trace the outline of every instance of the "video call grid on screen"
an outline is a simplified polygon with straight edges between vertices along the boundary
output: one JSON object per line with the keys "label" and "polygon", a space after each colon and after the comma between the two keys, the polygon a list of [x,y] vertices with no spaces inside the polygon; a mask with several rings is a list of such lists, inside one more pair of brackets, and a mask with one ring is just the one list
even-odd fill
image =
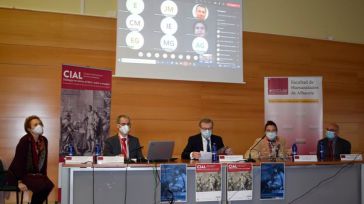
{"label": "video call grid on screen", "polygon": [[158,0],[119,0],[118,4],[116,76],[143,78],[172,79],[182,80],[242,83],[243,77],[242,68],[242,0]]}

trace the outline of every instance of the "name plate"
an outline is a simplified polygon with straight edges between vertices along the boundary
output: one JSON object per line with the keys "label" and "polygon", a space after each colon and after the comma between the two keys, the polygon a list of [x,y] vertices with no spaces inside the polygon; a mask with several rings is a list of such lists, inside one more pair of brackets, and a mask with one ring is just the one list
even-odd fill
{"label": "name plate", "polygon": [[122,156],[98,156],[97,159],[97,164],[101,164],[114,163],[124,163],[124,157]]}
{"label": "name plate", "polygon": [[318,161],[317,156],[318,155],[295,155],[294,158],[294,162],[316,162]]}
{"label": "name plate", "polygon": [[65,164],[80,164],[93,163],[93,156],[66,156],[65,159]]}
{"label": "name plate", "polygon": [[362,154],[340,154],[340,157],[341,161],[362,161]]}
{"label": "name plate", "polygon": [[244,161],[243,155],[219,155],[219,162],[222,163],[235,162]]}

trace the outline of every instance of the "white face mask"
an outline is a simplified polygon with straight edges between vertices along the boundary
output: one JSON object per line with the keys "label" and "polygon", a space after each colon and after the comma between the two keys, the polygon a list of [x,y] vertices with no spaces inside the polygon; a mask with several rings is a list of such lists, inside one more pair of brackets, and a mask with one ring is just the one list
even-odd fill
{"label": "white face mask", "polygon": [[212,134],[212,130],[201,130],[201,134],[205,139],[209,139],[210,138]]}
{"label": "white face mask", "polygon": [[43,134],[43,127],[42,126],[38,124],[38,125],[31,130],[31,131],[33,134],[38,136]]}
{"label": "white face mask", "polygon": [[119,128],[119,132],[123,135],[127,135],[129,133],[130,129],[131,128],[127,125],[124,125]]}
{"label": "white face mask", "polygon": [[277,132],[266,132],[266,134],[267,138],[271,141],[275,140],[277,136]]}

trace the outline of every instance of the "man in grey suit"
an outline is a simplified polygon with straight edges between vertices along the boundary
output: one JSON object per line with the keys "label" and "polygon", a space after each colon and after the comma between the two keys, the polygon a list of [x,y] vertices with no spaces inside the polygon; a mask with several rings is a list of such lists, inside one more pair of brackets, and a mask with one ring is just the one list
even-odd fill
{"label": "man in grey suit", "polygon": [[140,160],[144,159],[139,141],[137,137],[130,135],[129,134],[131,125],[131,121],[129,116],[125,115],[119,115],[116,121],[116,125],[118,130],[117,134],[106,139],[105,142],[103,151],[103,155],[106,156],[111,156],[122,155],[126,160],[137,158],[135,159]]}

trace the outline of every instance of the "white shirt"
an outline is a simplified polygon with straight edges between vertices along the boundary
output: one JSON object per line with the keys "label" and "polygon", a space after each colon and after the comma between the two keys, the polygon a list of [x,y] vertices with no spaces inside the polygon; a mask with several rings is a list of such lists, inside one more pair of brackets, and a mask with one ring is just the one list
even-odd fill
{"label": "white shirt", "polygon": [[[203,151],[206,152],[207,152],[207,150],[208,140],[206,139],[201,135],[201,137],[203,145]],[[212,150],[211,137],[209,139],[210,141],[210,145],[209,143],[210,149],[210,153]],[[192,155],[193,152],[191,152],[190,155],[190,159],[194,159]]]}

